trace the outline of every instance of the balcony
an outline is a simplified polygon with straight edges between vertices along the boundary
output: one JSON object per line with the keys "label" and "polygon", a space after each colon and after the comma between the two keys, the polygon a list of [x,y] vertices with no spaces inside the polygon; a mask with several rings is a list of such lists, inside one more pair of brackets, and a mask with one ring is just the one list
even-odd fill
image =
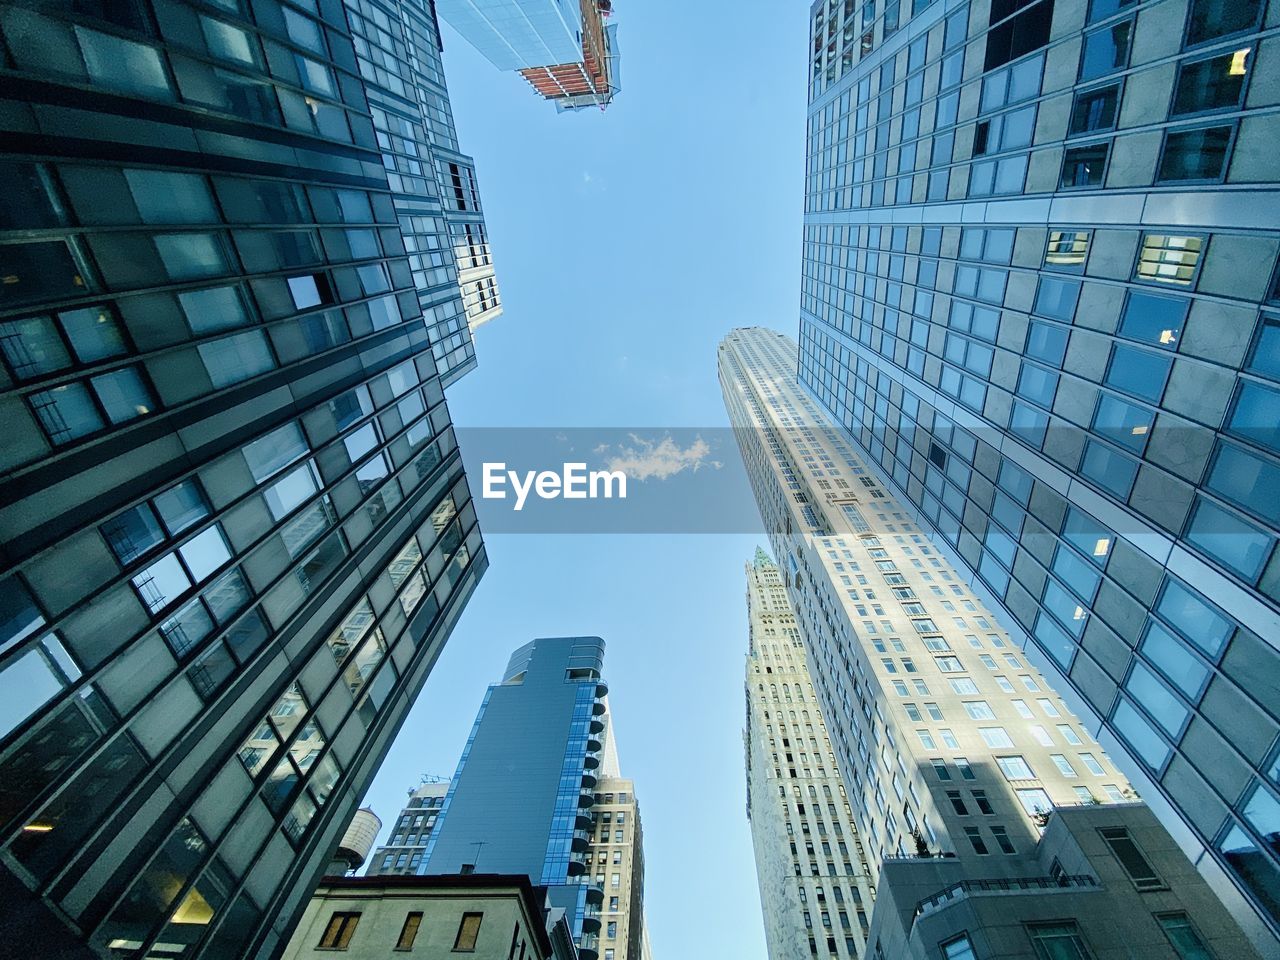
{"label": "balcony", "polygon": [[581,785],[584,788],[595,788],[597,784],[597,777],[591,770],[583,770]]}
{"label": "balcony", "polygon": [[594,796],[594,790],[584,788],[580,791],[579,802],[579,807],[583,809],[588,809],[594,806],[595,801]]}
{"label": "balcony", "polygon": [[575,859],[569,859],[566,872],[568,877],[576,877],[585,875],[588,870],[587,864]]}
{"label": "balcony", "polygon": [[578,942],[578,955],[581,960],[598,960],[599,956],[599,938],[597,934],[593,932],[586,932],[584,923],[584,931]]}
{"label": "balcony", "polygon": [[600,716],[604,715],[606,711],[606,707],[604,703],[597,701],[593,703],[592,712],[594,716]]}
{"label": "balcony", "polygon": [[595,825],[593,818],[589,810],[583,810],[579,809],[575,819],[575,831],[582,831],[587,832],[589,836]]}
{"label": "balcony", "polygon": [[605,726],[603,721],[593,718],[590,723],[589,730],[590,734],[598,734],[603,732]]}
{"label": "balcony", "polygon": [[1032,892],[1039,894],[1047,892],[1078,892],[1082,890],[1102,890],[1101,886],[1094,877],[1087,875],[1065,875],[1058,877],[1041,877],[960,881],[917,903],[915,913],[916,919],[926,916],[951,904],[967,898],[994,895],[1014,895]]}
{"label": "balcony", "polygon": [[601,926],[601,909],[599,904],[594,904],[588,903],[585,908],[583,916],[583,928],[584,932],[598,933]]}
{"label": "balcony", "polygon": [[593,770],[599,767],[600,761],[599,755],[596,753],[587,753],[584,758],[584,767]]}
{"label": "balcony", "polygon": [[603,887],[593,884],[586,884],[586,902],[588,906],[593,905],[598,907],[604,904],[604,891]]}
{"label": "balcony", "polygon": [[596,736],[589,736],[586,746],[588,753],[599,753],[602,749],[602,743]]}
{"label": "balcony", "polygon": [[[592,833],[587,828],[580,828],[574,830],[571,843],[571,849],[575,852],[583,852],[589,848],[592,838]],[[579,820],[584,819],[579,816]]]}
{"label": "balcony", "polygon": [[597,683],[595,695],[597,699],[601,699],[608,695],[608,685],[602,680],[598,680]]}

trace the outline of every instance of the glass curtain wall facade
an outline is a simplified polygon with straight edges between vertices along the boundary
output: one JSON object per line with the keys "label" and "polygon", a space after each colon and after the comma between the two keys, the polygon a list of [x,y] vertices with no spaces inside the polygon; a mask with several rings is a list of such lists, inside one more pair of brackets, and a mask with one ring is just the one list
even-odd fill
{"label": "glass curtain wall facade", "polygon": [[0,534],[6,570],[0,578],[0,879],[5,937],[42,956],[214,958],[275,957],[487,562],[397,213],[344,9],[338,4],[121,2],[0,7],[0,168],[6,188],[0,192]]}
{"label": "glass curtain wall facade", "polygon": [[948,554],[1113,754],[1256,942],[1271,942],[1280,927],[1278,720],[1280,554],[1275,549],[1280,502],[1279,217],[1280,62],[1272,55],[1280,6],[1260,0],[915,3],[821,2],[813,7],[799,377],[888,486]]}
{"label": "glass curtain wall facade", "polygon": [[513,652],[502,680],[489,686],[432,832],[419,874],[488,873],[526,874],[536,885],[547,887],[552,905],[564,911],[582,960],[599,960],[601,913],[605,890],[591,878],[591,848],[596,822],[593,810],[606,747],[607,687],[601,678],[605,641],[593,636],[536,639]]}
{"label": "glass curtain wall facade", "polygon": [[875,894],[870,872],[825,723],[806,664],[805,651],[779,569],[760,548],[746,568],[749,640],[746,668],[747,723],[746,734],[747,811],[752,835],[768,955],[772,958],[861,958]]}
{"label": "glass curtain wall facade", "polygon": [[360,73],[365,82],[371,116],[406,249],[419,304],[429,330],[433,355],[445,387],[476,366],[471,329],[502,314],[472,159],[460,152],[442,64],[442,45],[434,0],[344,0]]}

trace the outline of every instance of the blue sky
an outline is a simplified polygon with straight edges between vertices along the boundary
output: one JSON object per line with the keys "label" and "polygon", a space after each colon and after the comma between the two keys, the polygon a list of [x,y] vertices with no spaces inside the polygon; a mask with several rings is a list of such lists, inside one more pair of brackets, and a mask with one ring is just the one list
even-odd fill
{"label": "blue sky", "polygon": [[[477,331],[478,368],[449,391],[451,411],[459,427],[627,427],[656,438],[664,427],[714,428],[727,423],[716,378],[716,344],[732,326],[763,325],[794,333],[798,305],[808,2],[677,3],[672,0],[618,0],[623,90],[609,110],[559,114],[516,75],[500,73],[445,27],[445,61],[460,144],[474,157],[506,315]],[[486,685],[499,676],[512,649],[535,636],[591,634],[607,640],[606,667],[623,771],[636,780],[645,831],[647,917],[655,959],[765,956],[745,798],[742,741],[746,627],[744,566],[763,537],[744,535],[565,535],[488,533],[491,564],[366,799],[389,822],[422,773],[451,775]],[[507,505],[480,503],[481,528]]]}

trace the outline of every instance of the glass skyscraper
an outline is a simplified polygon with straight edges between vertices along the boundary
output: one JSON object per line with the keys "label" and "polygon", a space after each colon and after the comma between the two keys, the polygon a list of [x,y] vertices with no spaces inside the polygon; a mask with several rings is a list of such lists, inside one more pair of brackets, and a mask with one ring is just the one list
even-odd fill
{"label": "glass skyscraper", "polygon": [[[607,688],[601,678],[605,641],[592,636],[535,639],[514,652],[501,681],[489,686],[428,843],[419,874],[445,874],[462,872],[524,874],[548,891],[552,904],[564,910],[581,956],[594,960],[600,955],[601,909],[605,894],[604,884],[592,877],[590,848],[597,825],[597,787],[602,776],[617,775],[607,743]],[[611,884],[621,892],[621,877]]]}
{"label": "glass skyscraper", "polygon": [[[467,367],[440,325],[465,312],[450,262],[464,210],[441,214],[436,176],[459,158],[445,141],[435,29],[423,5],[141,1],[104,4],[9,4],[0,8],[0,163],[5,188],[0,193],[0,533],[6,570],[0,578],[0,923],[6,943],[45,957],[267,958],[277,954],[487,562],[443,394],[443,378]],[[441,129],[416,128],[430,92]]]}
{"label": "glass skyscraper", "polygon": [[1277,63],[1268,52],[1280,9],[1261,0],[1125,0],[927,3],[822,0],[811,7],[811,62],[799,376],[889,487],[941,545],[1114,757],[1257,943],[1272,943],[1280,925],[1278,710],[1280,703],[1280,556],[1275,549],[1280,499],[1280,327]]}
{"label": "glass skyscraper", "polygon": [[559,111],[597,106],[603,110],[620,89],[620,60],[616,27],[606,22],[613,14],[612,0],[438,0],[442,16],[486,58],[499,69],[518,71],[539,95],[555,103]]}

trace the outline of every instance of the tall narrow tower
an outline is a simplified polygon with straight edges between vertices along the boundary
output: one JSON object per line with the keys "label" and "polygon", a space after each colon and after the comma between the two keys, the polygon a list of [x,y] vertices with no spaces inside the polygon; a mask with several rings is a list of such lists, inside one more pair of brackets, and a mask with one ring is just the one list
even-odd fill
{"label": "tall narrow tower", "polygon": [[746,666],[747,725],[746,730],[747,808],[752,834],[769,957],[862,957],[874,895],[869,868],[806,663],[805,650],[777,565],[759,548],[752,563],[746,565],[749,644]]}
{"label": "tall narrow tower", "polygon": [[522,874],[548,889],[551,902],[564,912],[584,960],[597,960],[602,950],[613,950],[614,960],[630,956],[622,931],[643,931],[643,917],[631,915],[631,902],[644,888],[638,812],[630,782],[621,779],[610,735],[605,684],[601,677],[605,641],[591,636],[535,639],[513,653],[502,681],[489,686],[428,844],[420,874],[467,872]]}
{"label": "tall narrow tower", "polygon": [[[877,890],[867,950],[889,957],[984,956],[1015,948],[1042,956],[1050,943],[1072,938],[1170,960],[1177,957],[1161,917],[1194,911],[1203,941],[1213,941],[1225,957],[1254,955],[1239,929],[1097,743],[967,585],[796,381],[797,345],[777,332],[756,328],[732,331],[720,345],[719,368],[726,403],[781,571],[820,705]],[[1157,888],[1171,892],[1168,900],[1136,896]],[[1076,920],[1044,926],[1055,910]],[[950,907],[963,894],[966,910]],[[927,907],[929,923],[915,922]]]}

